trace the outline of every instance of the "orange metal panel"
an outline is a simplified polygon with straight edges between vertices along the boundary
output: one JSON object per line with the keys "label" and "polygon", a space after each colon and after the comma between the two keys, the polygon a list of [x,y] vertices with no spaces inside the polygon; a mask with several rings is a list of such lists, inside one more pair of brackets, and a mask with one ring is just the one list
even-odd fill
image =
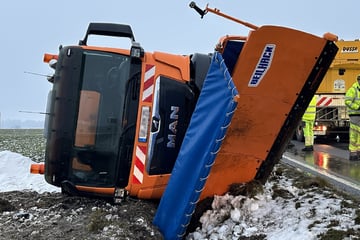
{"label": "orange metal panel", "polygon": [[[161,197],[163,191],[164,191],[170,177],[170,174],[158,175],[149,175],[145,170],[143,178],[143,183],[141,184],[133,184],[130,176],[129,184],[126,188],[126,189],[129,193],[130,196],[137,196],[137,197],[146,199],[159,198]],[[131,170],[131,174],[133,170],[133,165]]]}
{"label": "orange metal panel", "polygon": [[33,174],[44,174],[45,170],[45,166],[42,162],[41,164],[31,164],[30,169],[30,173]]}
{"label": "orange metal panel", "polygon": [[153,55],[155,61],[156,59],[156,65],[157,71],[161,73],[165,76],[180,80],[189,81],[190,79],[190,67],[189,69],[190,60],[189,56],[186,56],[170,54],[161,52],[154,52]]}
{"label": "orange metal panel", "polygon": [[[325,39],[301,32],[296,30],[273,26],[264,26],[251,33],[240,55],[233,72],[233,80],[240,94],[238,105],[231,124],[206,184],[201,198],[217,194],[224,194],[231,183],[241,183],[253,180],[261,163],[265,160],[277,136],[297,98],[326,43]],[[273,55],[268,69],[257,86],[249,86],[249,82],[252,78],[267,44],[274,45]]]}
{"label": "orange metal panel", "polygon": [[83,186],[77,185],[75,186],[78,191],[83,192],[92,193],[105,196],[114,196],[115,188],[109,188],[93,187]]}

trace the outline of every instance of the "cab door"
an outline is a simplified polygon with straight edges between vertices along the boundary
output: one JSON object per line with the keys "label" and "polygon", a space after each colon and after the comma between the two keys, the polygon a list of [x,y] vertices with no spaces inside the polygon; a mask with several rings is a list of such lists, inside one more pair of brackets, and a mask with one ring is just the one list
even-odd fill
{"label": "cab door", "polygon": [[164,76],[160,76],[155,80],[153,105],[151,117],[151,126],[149,144],[149,150],[148,154],[149,162],[147,166],[147,172],[151,175],[171,173],[173,167],[179,151],[193,111],[196,103],[196,96],[188,84]]}

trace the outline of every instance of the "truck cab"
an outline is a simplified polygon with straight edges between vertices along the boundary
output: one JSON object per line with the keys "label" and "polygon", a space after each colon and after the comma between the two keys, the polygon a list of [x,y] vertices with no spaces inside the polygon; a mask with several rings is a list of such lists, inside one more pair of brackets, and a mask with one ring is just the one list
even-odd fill
{"label": "truck cab", "polygon": [[[129,25],[101,23],[91,23],[85,36],[76,46],[60,47],[59,53],[56,57],[55,72],[50,81],[54,84],[49,99],[49,116],[47,122],[47,138],[45,168],[45,178],[48,183],[61,187],[63,191],[77,194],[82,193],[105,196],[124,195],[125,192],[145,198],[160,198],[176,159],[210,63],[210,55],[196,54],[189,56],[174,55],[160,52],[146,53],[136,41]],[[130,38],[132,45],[131,49],[106,48],[87,45],[87,38],[92,34]]]}

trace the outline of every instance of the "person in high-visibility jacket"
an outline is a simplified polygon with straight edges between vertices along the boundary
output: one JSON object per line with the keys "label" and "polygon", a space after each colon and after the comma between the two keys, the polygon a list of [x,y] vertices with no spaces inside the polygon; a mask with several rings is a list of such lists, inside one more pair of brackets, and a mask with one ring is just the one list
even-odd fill
{"label": "person in high-visibility jacket", "polygon": [[345,95],[345,104],[347,107],[347,112],[349,116],[350,120],[349,137],[349,152],[350,150],[349,159],[351,161],[355,161],[360,160],[360,73],[357,77],[357,81],[348,89]]}
{"label": "person in high-visibility jacket", "polygon": [[313,151],[314,139],[314,135],[313,130],[316,117],[316,103],[317,99],[315,95],[314,95],[307,108],[302,118],[302,120],[305,124],[305,125],[303,129],[305,141],[305,148],[301,149],[304,151]]}

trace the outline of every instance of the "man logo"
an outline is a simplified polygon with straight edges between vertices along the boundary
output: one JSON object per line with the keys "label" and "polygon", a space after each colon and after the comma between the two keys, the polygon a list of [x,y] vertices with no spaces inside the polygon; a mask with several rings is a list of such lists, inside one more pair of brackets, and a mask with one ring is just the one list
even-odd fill
{"label": "man logo", "polygon": [[169,135],[168,133],[168,138],[167,147],[170,148],[175,148],[176,145],[175,145],[177,130],[179,108],[178,106],[171,106],[170,121],[171,121],[168,126],[168,128],[170,131]]}

